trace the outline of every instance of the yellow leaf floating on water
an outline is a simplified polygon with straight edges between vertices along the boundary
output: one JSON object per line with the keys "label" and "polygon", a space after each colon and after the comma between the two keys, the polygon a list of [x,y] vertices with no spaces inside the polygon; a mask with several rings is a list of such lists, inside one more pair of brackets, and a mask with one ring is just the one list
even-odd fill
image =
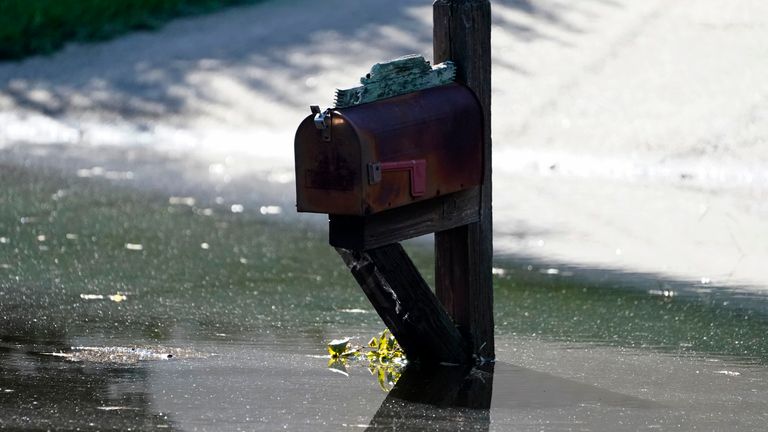
{"label": "yellow leaf floating on water", "polygon": [[125,294],[117,292],[119,293],[109,295],[95,294],[80,294],[80,298],[86,300],[101,300],[105,299],[105,298],[117,303],[127,300],[127,296]]}
{"label": "yellow leaf floating on water", "polygon": [[345,338],[341,339],[332,340],[328,345],[328,351],[332,358],[337,358],[344,354],[347,350],[348,345],[350,340],[349,338]]}
{"label": "yellow leaf floating on water", "polygon": [[407,364],[404,353],[394,337],[387,329],[380,334],[370,339],[366,347],[354,347],[350,345],[350,337],[331,341],[328,345],[328,351],[330,355],[328,367],[334,371],[348,376],[347,367],[347,361],[353,362],[362,361],[366,363],[369,371],[375,376],[382,390],[388,392],[398,380],[402,372],[402,368]]}
{"label": "yellow leaf floating on water", "polygon": [[121,293],[116,293],[118,294],[109,295],[108,298],[112,301],[118,303],[123,301],[127,299],[127,296]]}

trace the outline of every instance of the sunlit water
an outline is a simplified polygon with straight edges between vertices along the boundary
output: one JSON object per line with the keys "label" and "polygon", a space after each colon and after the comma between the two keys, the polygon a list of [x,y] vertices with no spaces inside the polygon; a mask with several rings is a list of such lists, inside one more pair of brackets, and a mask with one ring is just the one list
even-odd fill
{"label": "sunlit water", "polygon": [[[694,285],[650,277],[576,268],[556,267],[518,257],[497,257],[494,273],[498,363],[483,369],[408,369],[388,394],[364,364],[350,364],[343,372],[327,368],[326,343],[344,336],[361,345],[384,327],[314,221],[288,215],[279,205],[245,206],[232,200],[148,192],[117,186],[102,177],[66,175],[5,165],[0,172],[0,427],[41,429],[318,430],[602,430],[762,430],[768,419],[768,301],[764,298],[710,286],[707,281]],[[432,269],[428,240],[408,244],[413,258],[428,276]]]}

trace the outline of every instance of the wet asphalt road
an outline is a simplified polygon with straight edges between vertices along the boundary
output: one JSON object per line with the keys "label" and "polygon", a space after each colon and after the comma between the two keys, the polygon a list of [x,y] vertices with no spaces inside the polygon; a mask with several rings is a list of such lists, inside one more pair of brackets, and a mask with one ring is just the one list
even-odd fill
{"label": "wet asphalt road", "polygon": [[[324,218],[293,213],[292,131],[310,104],[329,100],[334,87],[350,84],[373,62],[412,52],[430,53],[429,5],[409,1],[310,9],[307,2],[271,2],[171,24],[158,33],[130,35],[110,43],[70,47],[55,56],[0,66],[0,427],[11,429],[352,430],[363,428],[467,430],[762,430],[768,419],[766,273],[762,267],[768,254],[766,147],[765,19],[761,4],[744,0],[725,6],[713,1],[535,3],[507,1],[494,3],[495,280],[498,363],[494,370],[462,375],[450,370],[407,374],[397,390],[386,395],[364,366],[350,364],[347,376],[327,369],[325,342],[345,335],[363,343],[383,327],[325,240]],[[480,404],[441,400],[442,390],[422,381],[434,372],[433,382],[459,382]],[[432,272],[429,238],[408,245],[426,275]],[[109,356],[132,348],[147,355],[126,363]],[[81,347],[93,347],[95,355],[67,359]]]}
{"label": "wet asphalt road", "polygon": [[[2,166],[0,233],[0,426],[11,429],[230,430],[339,430],[363,428],[462,430],[760,430],[766,419],[768,301],[762,296],[721,287],[708,287],[634,274],[544,263],[512,256],[496,257],[495,285],[498,361],[492,370],[408,370],[390,393],[384,393],[365,365],[352,362],[343,372],[329,368],[325,343],[344,336],[361,345],[383,327],[339,259],[331,251],[316,220],[287,215],[278,201],[231,201],[227,186],[184,195],[133,187],[130,180],[107,180],[101,175],[78,176],[41,165],[6,164]],[[432,272],[429,238],[410,243],[407,248],[429,279]]]}

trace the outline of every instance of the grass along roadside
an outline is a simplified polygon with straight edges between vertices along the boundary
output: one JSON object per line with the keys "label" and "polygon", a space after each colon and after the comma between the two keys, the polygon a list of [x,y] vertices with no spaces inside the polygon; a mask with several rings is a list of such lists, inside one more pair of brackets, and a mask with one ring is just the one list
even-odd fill
{"label": "grass along roadside", "polygon": [[68,41],[95,41],[108,39],[133,30],[143,30],[156,29],[173,18],[209,12],[233,5],[259,2],[263,0],[1,0],[0,5],[0,61],[19,59],[32,55],[51,53],[59,49]]}

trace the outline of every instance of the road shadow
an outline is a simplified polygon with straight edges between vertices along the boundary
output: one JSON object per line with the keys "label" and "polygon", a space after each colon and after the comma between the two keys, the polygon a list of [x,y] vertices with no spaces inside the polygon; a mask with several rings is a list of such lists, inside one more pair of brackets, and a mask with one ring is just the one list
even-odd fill
{"label": "road shadow", "polygon": [[[103,120],[115,119],[150,122],[160,116],[202,114],[214,120],[228,121],[227,114],[209,108],[228,103],[225,98],[240,97],[247,101],[255,94],[263,96],[275,107],[291,107],[307,105],[307,95],[327,94],[329,99],[335,86],[354,85],[354,77],[363,73],[372,62],[415,52],[431,57],[432,22],[430,2],[411,0],[383,2],[354,2],[330,0],[321,5],[307,1],[280,2],[272,1],[232,8],[208,16],[180,19],[155,32],[138,32],[107,43],[72,45],[52,57],[35,57],[21,62],[0,64],[0,107],[25,109],[53,117],[94,112]],[[589,31],[571,22],[567,15],[581,10],[592,1],[578,4],[534,3],[528,0],[494,1],[493,30],[509,34],[522,43],[543,39],[567,46],[568,42],[537,29],[536,23],[543,23],[573,34]],[[499,66],[521,73],[533,73],[518,69],[514,61],[504,56],[495,59]],[[206,113],[195,112],[203,105]]]}

